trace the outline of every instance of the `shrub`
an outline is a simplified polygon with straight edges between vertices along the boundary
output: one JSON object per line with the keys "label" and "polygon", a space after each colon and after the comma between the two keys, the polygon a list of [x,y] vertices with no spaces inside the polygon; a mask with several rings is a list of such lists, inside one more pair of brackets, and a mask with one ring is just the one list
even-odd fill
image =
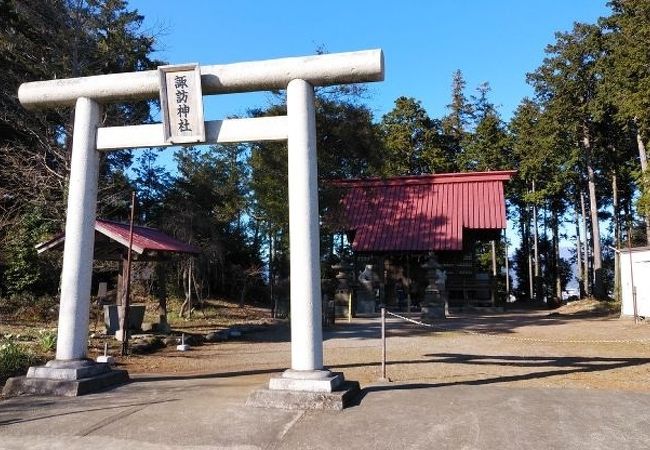
{"label": "shrub", "polygon": [[0,383],[12,376],[25,374],[30,365],[35,362],[37,358],[32,353],[28,351],[20,344],[9,340],[12,336],[8,334],[4,340],[0,341]]}
{"label": "shrub", "polygon": [[7,239],[3,243],[2,254],[5,265],[0,282],[3,286],[3,290],[9,294],[33,293],[38,295],[50,292],[55,292],[59,283],[59,271],[56,270],[61,258],[53,253],[39,257],[34,246],[45,238],[51,236],[53,223],[43,217],[40,211],[35,210],[25,214],[13,228]]}
{"label": "shrub", "polygon": [[37,296],[26,292],[21,294],[14,294],[7,298],[0,299],[0,313],[7,321],[16,320],[22,322],[49,322],[56,319],[58,312],[58,298],[49,295]]}

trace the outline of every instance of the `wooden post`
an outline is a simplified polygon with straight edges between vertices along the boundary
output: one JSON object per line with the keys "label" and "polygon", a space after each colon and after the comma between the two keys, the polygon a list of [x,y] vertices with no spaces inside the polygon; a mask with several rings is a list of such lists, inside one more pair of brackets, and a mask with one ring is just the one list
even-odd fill
{"label": "wooden post", "polygon": [[493,307],[495,306],[496,298],[496,287],[497,267],[496,244],[495,240],[491,240],[491,245],[492,270],[491,296],[491,302]]}
{"label": "wooden post", "polygon": [[277,303],[275,299],[275,283],[274,276],[275,278],[274,269],[274,237],[272,232],[269,232],[269,283],[270,287],[271,307],[272,309],[271,314],[272,318],[277,318]]}
{"label": "wooden post", "polygon": [[129,229],[129,242],[127,260],[127,266],[125,280],[125,285],[124,312],[122,318],[121,328],[122,334],[122,345],[121,352],[122,356],[126,356],[128,353],[128,328],[129,322],[128,322],[130,298],[130,284],[131,276],[132,254],[133,239],[134,217],[136,194],[134,190],[131,199],[131,209]]}
{"label": "wooden post", "polygon": [[352,289],[350,289],[350,291],[348,294],[348,323],[351,323],[352,315]]}
{"label": "wooden post", "polygon": [[406,254],[407,274],[407,278],[408,282],[406,286],[405,286],[407,298],[407,312],[411,312],[411,285],[410,264],[410,255]]}
{"label": "wooden post", "polygon": [[191,318],[192,314],[192,293],[193,271],[193,259],[194,258],[190,257],[188,272],[188,318],[192,319]]}
{"label": "wooden post", "polygon": [[381,373],[381,377],[380,381],[385,381],[383,382],[389,381],[386,374],[386,342],[385,323],[386,319],[385,318],[385,313],[386,309],[384,305],[381,308],[381,332],[382,350]]}
{"label": "wooden post", "polygon": [[505,273],[506,298],[509,302],[510,294],[509,270],[509,262],[507,234],[507,230],[504,230],[504,253],[505,269],[506,275]]}

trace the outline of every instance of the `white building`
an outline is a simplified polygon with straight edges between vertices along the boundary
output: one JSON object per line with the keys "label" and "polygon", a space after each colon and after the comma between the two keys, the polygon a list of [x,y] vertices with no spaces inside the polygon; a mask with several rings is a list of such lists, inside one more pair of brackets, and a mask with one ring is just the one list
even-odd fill
{"label": "white building", "polygon": [[633,286],[636,292],[636,303],[637,315],[645,317],[650,317],[650,247],[637,247],[630,250],[621,248],[620,259],[622,297],[621,316],[634,316],[634,305]]}

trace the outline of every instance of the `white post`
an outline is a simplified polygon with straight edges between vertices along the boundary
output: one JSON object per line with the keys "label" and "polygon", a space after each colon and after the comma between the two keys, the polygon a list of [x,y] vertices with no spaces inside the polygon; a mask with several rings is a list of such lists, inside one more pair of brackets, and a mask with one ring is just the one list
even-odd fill
{"label": "white post", "polygon": [[81,97],[76,102],[66,225],[66,235],[61,282],[61,295],[59,316],[56,360],[78,360],[86,357],[93,258],[98,175],[99,167],[99,154],[96,149],[96,133],[100,122],[101,106],[93,100]]}
{"label": "white post", "polygon": [[323,365],[319,242],[319,222],[316,135],[314,93],[312,85],[300,79],[290,81],[287,89],[288,143],[289,230],[290,234],[291,329],[292,339],[291,353],[292,361],[291,368],[296,371],[308,371],[321,370]]}

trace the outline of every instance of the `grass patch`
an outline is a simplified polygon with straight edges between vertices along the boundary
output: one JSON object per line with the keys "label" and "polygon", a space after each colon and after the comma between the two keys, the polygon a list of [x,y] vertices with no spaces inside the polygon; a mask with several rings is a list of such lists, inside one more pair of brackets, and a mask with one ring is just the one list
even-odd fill
{"label": "grass patch", "polygon": [[41,362],[42,358],[35,354],[22,343],[15,342],[12,335],[6,335],[0,342],[0,384],[4,384],[7,379],[14,376],[18,376],[26,374],[29,367]]}

